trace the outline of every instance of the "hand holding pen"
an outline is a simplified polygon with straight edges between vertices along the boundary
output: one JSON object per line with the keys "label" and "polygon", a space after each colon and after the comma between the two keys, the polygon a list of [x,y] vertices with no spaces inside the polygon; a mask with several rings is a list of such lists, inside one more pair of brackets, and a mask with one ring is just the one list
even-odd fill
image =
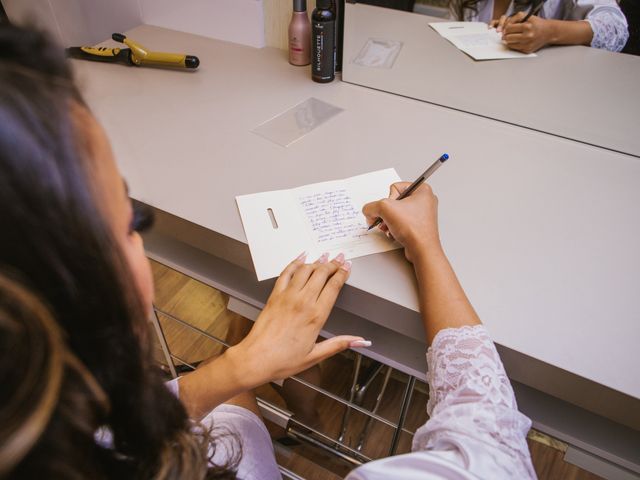
{"label": "hand holding pen", "polygon": [[509,16],[503,15],[497,20],[492,20],[489,25],[490,28],[495,28],[499,33],[504,31],[505,27],[510,24],[525,23],[533,16],[538,14],[544,5],[545,0],[534,0],[528,12],[523,11],[517,12]]}
{"label": "hand holding pen", "polygon": [[423,182],[449,158],[446,154],[440,158],[412,183],[400,182],[391,185],[389,198],[366,204],[362,209],[370,228],[377,226],[405,247],[405,255],[409,261],[413,262],[428,251],[440,250],[440,244],[437,223],[437,199],[428,185]]}
{"label": "hand holding pen", "polygon": [[537,16],[544,4],[544,1],[539,1],[534,3],[528,12],[518,12],[508,17],[504,15],[497,23],[497,31],[502,34],[502,39],[504,43],[508,48],[528,54],[535,52],[544,47],[552,43],[554,35],[553,20],[545,19]]}

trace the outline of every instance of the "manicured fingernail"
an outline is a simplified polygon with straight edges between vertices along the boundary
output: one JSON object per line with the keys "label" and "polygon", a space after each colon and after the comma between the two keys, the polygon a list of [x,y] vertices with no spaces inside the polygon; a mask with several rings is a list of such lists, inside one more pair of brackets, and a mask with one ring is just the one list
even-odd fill
{"label": "manicured fingernail", "polygon": [[350,261],[346,261],[340,268],[348,272],[350,271],[352,266],[352,262]]}
{"label": "manicured fingernail", "polygon": [[349,346],[352,348],[361,348],[370,347],[372,346],[372,342],[367,340],[356,340],[351,342],[350,342]]}
{"label": "manicured fingernail", "polygon": [[325,252],[319,257],[318,262],[322,264],[327,263],[329,257],[329,253],[327,252]]}
{"label": "manicured fingernail", "polygon": [[337,263],[343,264],[345,260],[344,254],[343,253],[339,253],[335,258],[334,261],[339,262]]}
{"label": "manicured fingernail", "polygon": [[296,261],[300,260],[304,261],[305,260],[307,256],[307,252],[305,251],[303,251],[296,259]]}

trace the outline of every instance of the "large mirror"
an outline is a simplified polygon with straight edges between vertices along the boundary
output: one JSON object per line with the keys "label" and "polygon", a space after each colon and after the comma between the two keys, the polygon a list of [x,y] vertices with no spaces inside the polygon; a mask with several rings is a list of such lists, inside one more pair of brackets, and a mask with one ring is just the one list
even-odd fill
{"label": "large mirror", "polygon": [[[593,145],[603,148],[640,157],[640,137],[637,133],[637,120],[640,113],[640,95],[636,94],[640,74],[640,57],[586,46],[551,46],[538,50],[533,57],[518,53],[519,57],[491,60],[476,59],[442,31],[446,23],[439,26],[434,24],[453,21],[448,16],[451,9],[448,0],[367,0],[346,3],[342,81],[348,82],[388,92]],[[486,23],[483,30],[466,40],[481,42],[487,29]],[[465,22],[464,29],[479,25],[473,22]],[[477,0],[478,4],[490,2],[493,6],[493,0]],[[555,0],[547,0],[543,7],[553,4]]]}

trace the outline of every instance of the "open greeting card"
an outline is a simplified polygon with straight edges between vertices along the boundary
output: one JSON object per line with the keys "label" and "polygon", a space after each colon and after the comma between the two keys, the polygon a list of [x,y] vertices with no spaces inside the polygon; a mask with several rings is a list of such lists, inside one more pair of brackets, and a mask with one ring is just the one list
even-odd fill
{"label": "open greeting card", "polygon": [[495,29],[489,28],[486,23],[478,22],[438,22],[429,24],[433,29],[459,49],[476,60],[485,60],[519,58],[536,57],[536,54],[527,54],[509,49],[502,40],[502,36]]}
{"label": "open greeting card", "polygon": [[386,169],[344,179],[313,184],[291,189],[266,192],[240,196],[236,198],[257,276],[260,281],[279,275],[286,265],[304,251],[308,252],[308,261],[315,261],[323,252],[328,252],[331,258],[342,252],[348,259],[400,248],[399,244],[389,239],[378,228],[368,232],[366,220],[361,211],[364,204],[388,196],[389,186],[400,179],[395,169]]}

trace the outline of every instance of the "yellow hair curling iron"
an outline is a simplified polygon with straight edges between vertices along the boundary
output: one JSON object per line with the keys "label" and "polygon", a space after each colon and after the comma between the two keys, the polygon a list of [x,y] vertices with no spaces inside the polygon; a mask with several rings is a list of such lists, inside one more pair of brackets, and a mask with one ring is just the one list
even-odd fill
{"label": "yellow hair curling iron", "polygon": [[199,66],[200,62],[198,57],[192,55],[158,52],[149,51],[124,35],[119,33],[114,33],[111,38],[119,43],[123,43],[130,48],[83,47],[71,47],[66,49],[68,57],[79,59],[112,63],[122,63],[135,66],[146,66],[169,67],[195,69]]}

